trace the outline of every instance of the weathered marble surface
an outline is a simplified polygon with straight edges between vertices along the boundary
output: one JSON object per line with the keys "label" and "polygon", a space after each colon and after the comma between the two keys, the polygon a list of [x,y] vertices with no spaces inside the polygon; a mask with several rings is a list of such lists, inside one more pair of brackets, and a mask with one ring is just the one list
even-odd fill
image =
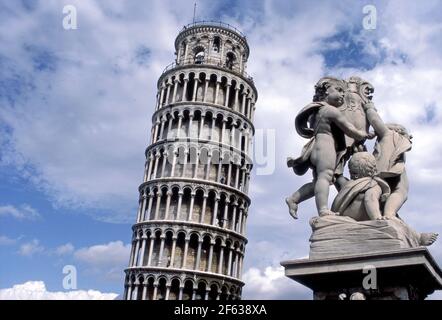
{"label": "weathered marble surface", "polygon": [[326,216],[324,217],[313,217],[310,222],[313,232],[310,238],[310,259],[334,257],[365,253],[383,252],[407,248],[414,248],[420,246],[420,235],[399,219],[383,220],[379,220],[357,221],[349,217],[341,216]]}

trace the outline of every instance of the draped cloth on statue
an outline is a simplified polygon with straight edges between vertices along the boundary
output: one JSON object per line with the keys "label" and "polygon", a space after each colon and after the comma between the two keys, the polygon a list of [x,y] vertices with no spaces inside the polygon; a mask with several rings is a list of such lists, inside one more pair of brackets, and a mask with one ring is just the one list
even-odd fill
{"label": "draped cloth on statue", "polygon": [[405,169],[405,158],[404,160],[405,153],[411,149],[412,145],[409,139],[393,130],[389,130],[389,133],[375,143],[373,155],[375,156],[377,163],[377,170],[380,177],[387,178],[401,175]]}
{"label": "draped cloth on statue", "polygon": [[352,180],[348,181],[345,186],[341,189],[336,197],[333,202],[331,209],[334,213],[335,212],[343,213],[352,202],[360,193],[364,193],[368,190],[378,185],[381,187],[382,193],[382,198],[387,198],[390,194],[390,188],[386,182],[382,179],[378,177],[365,177],[360,179]]}
{"label": "draped cloth on statue", "polygon": [[313,232],[310,238],[310,259],[315,259],[353,255],[364,253],[369,253],[382,252],[407,248],[419,247],[420,234],[416,232],[401,220],[396,218],[389,220],[379,220],[357,221],[349,217],[339,216],[325,216],[323,217],[315,217],[310,220],[310,224]]}

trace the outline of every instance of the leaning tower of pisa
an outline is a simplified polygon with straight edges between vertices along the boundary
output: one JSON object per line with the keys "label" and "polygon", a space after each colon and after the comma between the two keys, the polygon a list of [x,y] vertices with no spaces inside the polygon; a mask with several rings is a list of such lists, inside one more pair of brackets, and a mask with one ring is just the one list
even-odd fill
{"label": "leaning tower of pisa", "polygon": [[198,22],[184,27],[179,33],[175,41],[176,60],[166,68],[157,82],[158,92],[152,122],[151,141],[145,152],[146,159],[144,179],[139,188],[139,208],[133,230],[132,247],[129,265],[126,271],[124,298],[134,300],[158,300],[162,299],[197,300],[240,299],[243,284],[241,277],[245,248],[247,241],[245,233],[250,200],[247,194],[252,164],[250,157],[250,148],[254,132],[253,122],[257,92],[252,78],[245,73],[249,49],[245,36],[232,26],[218,22]]}

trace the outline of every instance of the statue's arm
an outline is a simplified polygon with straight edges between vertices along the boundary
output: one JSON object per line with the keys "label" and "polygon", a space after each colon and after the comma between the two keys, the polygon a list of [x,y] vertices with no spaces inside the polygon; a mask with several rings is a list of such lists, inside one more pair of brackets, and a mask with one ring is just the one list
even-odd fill
{"label": "statue's arm", "polygon": [[346,135],[359,141],[364,139],[368,137],[366,132],[362,130],[358,130],[353,124],[349,122],[343,113],[336,109],[330,109],[330,118]]}
{"label": "statue's arm", "polygon": [[380,209],[380,203],[379,205],[381,194],[382,196],[382,190],[379,185],[377,185],[373,187],[366,191],[364,198],[364,203],[367,214],[370,218],[372,220],[380,219],[382,217]]}
{"label": "statue's arm", "polygon": [[367,119],[370,124],[374,129],[377,135],[381,138],[385,136],[389,131],[388,127],[385,124],[377,112],[372,102],[369,102],[364,105],[364,108],[366,113]]}

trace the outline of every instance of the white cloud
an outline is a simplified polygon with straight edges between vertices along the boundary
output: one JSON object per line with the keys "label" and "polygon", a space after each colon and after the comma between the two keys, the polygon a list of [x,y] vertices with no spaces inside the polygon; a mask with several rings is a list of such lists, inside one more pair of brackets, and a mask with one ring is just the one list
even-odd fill
{"label": "white cloud", "polygon": [[15,218],[19,220],[29,219],[30,220],[34,220],[40,218],[41,216],[36,209],[32,208],[30,205],[24,204],[19,207],[16,207],[12,205],[8,205],[0,206],[0,217],[5,217],[9,216]]}
{"label": "white cloud", "polygon": [[0,238],[0,245],[11,245],[16,243],[16,240],[3,235],[1,235]]}
{"label": "white cloud", "polygon": [[103,276],[108,279],[115,280],[123,280],[123,269],[128,265],[131,246],[130,244],[124,245],[123,241],[114,241],[106,244],[95,245],[79,249],[74,252],[74,258],[85,265],[87,271],[91,273]]}
{"label": "white cloud", "polygon": [[30,242],[25,243],[20,246],[18,253],[23,256],[32,256],[35,254],[42,253],[46,250],[45,249],[44,247],[40,245],[40,241],[36,239],[35,239]]}
{"label": "white cloud", "polygon": [[73,253],[75,248],[74,247],[71,243],[67,243],[65,244],[60,246],[55,249],[55,254],[60,256],[69,254]]}
{"label": "white cloud", "polygon": [[275,300],[279,299],[298,300],[312,299],[312,291],[305,287],[284,276],[284,268],[280,266],[281,267],[268,266],[262,270],[257,268],[249,268],[243,275],[243,280],[246,284],[243,290],[243,299],[264,299]]}
{"label": "white cloud", "polygon": [[119,294],[111,293],[104,293],[94,290],[80,290],[60,292],[55,292],[47,291],[44,281],[30,281],[25,283],[14,285],[12,288],[0,289],[0,300],[114,300]]}

